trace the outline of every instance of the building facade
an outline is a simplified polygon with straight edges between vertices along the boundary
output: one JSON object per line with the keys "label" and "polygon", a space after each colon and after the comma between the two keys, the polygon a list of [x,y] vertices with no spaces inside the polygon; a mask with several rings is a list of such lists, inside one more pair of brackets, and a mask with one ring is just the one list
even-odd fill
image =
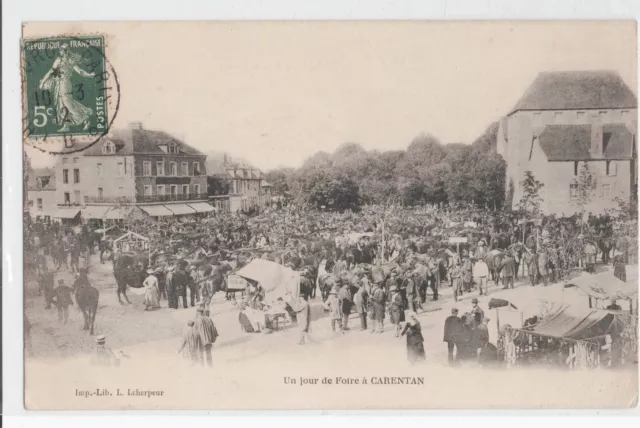
{"label": "building facade", "polygon": [[74,218],[78,211],[83,219],[119,220],[131,216],[141,216],[160,217],[193,214],[212,211],[207,202],[206,155],[163,131],[145,130],[140,122],[129,124],[129,129],[115,132],[82,150],[75,148],[73,153],[59,155],[56,164],[56,198],[61,218]]}
{"label": "building facade", "polygon": [[32,218],[36,220],[40,220],[46,222],[50,222],[57,211],[56,195],[55,176],[55,170],[47,168],[43,168],[32,170],[28,178],[27,187],[27,207]]}
{"label": "building facade", "polygon": [[[637,122],[637,97],[614,71],[579,72],[546,72],[539,75],[510,113],[500,121],[497,139],[497,150],[507,162],[506,182],[507,202],[511,201],[512,208],[516,209],[522,195],[521,183],[527,171],[531,171],[536,179],[544,184],[540,195],[543,201],[542,210],[546,214],[569,215],[582,210],[596,214],[618,207],[618,200],[629,201],[637,188],[637,155],[636,144]],[[579,194],[582,190],[580,177],[585,165],[595,184],[586,207],[581,205]]]}
{"label": "building facade", "polygon": [[[210,154],[207,161],[209,177],[225,184],[220,186],[209,185],[209,197],[213,205],[225,212],[245,212],[262,209],[270,203],[270,188],[263,186],[264,181],[262,172],[246,162],[233,160],[227,154]],[[228,193],[224,194],[214,189],[219,188]]]}

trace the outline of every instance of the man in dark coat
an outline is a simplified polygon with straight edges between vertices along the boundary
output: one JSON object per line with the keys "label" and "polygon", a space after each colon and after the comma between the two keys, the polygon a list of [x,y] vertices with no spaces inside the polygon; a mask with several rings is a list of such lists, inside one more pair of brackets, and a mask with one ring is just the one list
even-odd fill
{"label": "man in dark coat", "polygon": [[45,308],[50,310],[54,293],[54,274],[48,270],[46,263],[42,267],[41,273],[39,278],[40,286],[44,293],[45,301]]}
{"label": "man in dark coat", "polygon": [[511,254],[507,253],[504,258],[501,264],[501,268],[504,278],[504,285],[503,289],[514,288],[514,278],[516,270],[516,265],[515,260]]}
{"label": "man in dark coat", "polygon": [[216,341],[218,334],[217,330],[213,322],[209,316],[209,311],[202,308],[197,308],[197,315],[194,322],[194,326],[200,335],[201,345],[208,366],[212,368],[212,344]]}
{"label": "man in dark coat", "polygon": [[448,360],[449,364],[454,364],[454,349],[456,348],[456,344],[460,341],[462,333],[462,322],[458,315],[458,308],[452,308],[450,316],[446,318],[444,326],[444,336],[443,341],[447,343],[448,347]]}
{"label": "man in dark coat", "polygon": [[66,324],[68,320],[68,307],[74,303],[71,296],[73,291],[70,287],[66,286],[63,279],[58,280],[58,287],[55,288],[53,297],[52,302],[57,306],[58,310],[58,319]]}
{"label": "man in dark coat", "polygon": [[172,277],[172,283],[175,289],[175,292],[177,297],[176,308],[178,308],[181,300],[184,309],[188,308],[188,304],[186,294],[186,290],[188,283],[188,275],[184,270],[186,266],[186,261],[178,264],[177,268]]}
{"label": "man in dark coat", "polygon": [[167,268],[166,278],[165,276],[168,303],[168,307],[173,309],[177,309],[178,307],[177,295],[173,279],[174,269],[173,265]]}
{"label": "man in dark coat", "polygon": [[348,323],[349,317],[353,304],[353,300],[351,294],[349,281],[345,281],[345,283],[339,291],[338,296],[342,310],[342,330],[349,330]]}

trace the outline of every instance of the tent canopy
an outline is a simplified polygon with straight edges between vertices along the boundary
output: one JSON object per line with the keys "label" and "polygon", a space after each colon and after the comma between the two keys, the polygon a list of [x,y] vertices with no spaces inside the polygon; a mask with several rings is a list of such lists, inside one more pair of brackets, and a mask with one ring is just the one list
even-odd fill
{"label": "tent canopy", "polygon": [[618,279],[610,271],[598,274],[590,275],[583,275],[573,279],[569,285],[573,284],[586,294],[592,297],[603,300],[630,300],[638,298],[638,286],[636,281],[631,281],[625,282]]}
{"label": "tent canopy", "polygon": [[299,273],[277,263],[262,259],[255,259],[246,266],[236,272],[236,275],[255,281],[261,284],[265,291],[265,298],[267,302],[273,302],[280,298],[287,302],[292,302],[298,299],[300,278]]}
{"label": "tent canopy", "polygon": [[542,320],[531,332],[552,337],[580,340],[586,339],[606,334],[617,320],[617,316],[608,311],[593,309],[580,309],[576,307],[568,306],[562,306],[556,311],[546,316]]}

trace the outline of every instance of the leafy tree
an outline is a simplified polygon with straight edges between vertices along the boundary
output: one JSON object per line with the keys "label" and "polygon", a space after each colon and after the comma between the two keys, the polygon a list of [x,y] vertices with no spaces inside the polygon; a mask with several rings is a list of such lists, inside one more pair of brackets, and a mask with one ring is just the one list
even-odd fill
{"label": "leafy tree", "polygon": [[576,187],[576,192],[575,196],[572,200],[573,205],[577,208],[580,213],[584,213],[585,209],[593,199],[597,185],[597,181],[595,175],[590,170],[587,162],[585,162],[580,170],[578,179],[573,182]]}
{"label": "leafy tree", "polygon": [[520,183],[522,190],[522,195],[518,205],[519,209],[530,217],[535,217],[540,214],[541,210],[542,199],[540,195],[540,192],[544,186],[544,184],[536,179],[531,171],[525,171],[525,178]]}
{"label": "leafy tree", "polygon": [[272,186],[274,194],[283,196],[288,197],[291,193],[291,183],[293,174],[295,170],[292,168],[278,168],[280,169],[273,170],[266,173],[266,179]]}

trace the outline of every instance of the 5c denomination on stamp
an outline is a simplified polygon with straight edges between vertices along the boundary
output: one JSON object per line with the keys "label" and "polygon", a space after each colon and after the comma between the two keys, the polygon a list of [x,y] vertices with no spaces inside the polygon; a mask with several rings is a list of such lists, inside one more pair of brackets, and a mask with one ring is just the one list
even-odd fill
{"label": "5c denomination on stamp", "polygon": [[105,134],[109,129],[110,79],[110,67],[106,58],[105,38],[101,34],[90,36],[69,36],[27,40],[23,41],[23,68],[24,72],[23,101],[25,105],[24,126],[25,137],[30,140],[57,137],[68,139],[85,136],[94,138]]}

